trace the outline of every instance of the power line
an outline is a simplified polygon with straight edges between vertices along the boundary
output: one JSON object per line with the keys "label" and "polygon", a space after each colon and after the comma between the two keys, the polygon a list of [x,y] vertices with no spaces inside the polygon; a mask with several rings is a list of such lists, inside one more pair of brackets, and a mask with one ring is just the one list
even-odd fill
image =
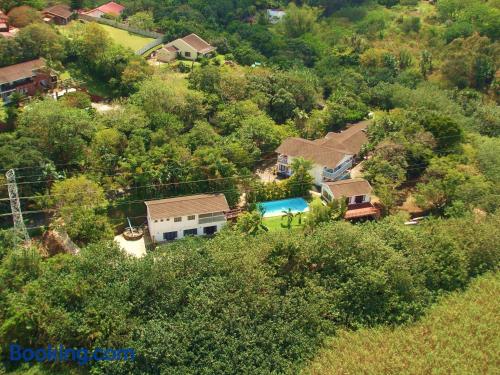
{"label": "power line", "polygon": [[[218,181],[233,179],[244,179],[246,178],[257,177],[253,174],[249,175],[241,176],[234,176],[215,178],[195,180],[191,181],[187,181],[171,182],[163,184],[155,184],[145,185],[127,188],[122,190],[128,191],[131,190],[135,190],[143,188],[162,187],[176,185],[174,186],[181,185],[192,184],[205,182]],[[27,196],[19,197],[20,200],[35,199],[45,198],[52,197],[71,197],[76,196],[82,194],[82,192],[71,192],[73,193],[50,194]],[[113,192],[121,192],[115,189],[116,190],[110,190],[103,192],[106,194]],[[0,201],[4,201],[8,200],[8,198],[2,198]]]}
{"label": "power line", "polygon": [[[127,172],[118,172],[102,175],[99,177],[111,177],[123,175],[128,175],[128,174],[132,175],[136,174],[132,171]],[[106,168],[89,168],[79,172],[83,173],[92,172],[106,171]],[[190,170],[200,169],[200,166],[184,166],[178,168],[183,171]],[[48,182],[54,181],[57,179],[51,179],[49,180],[41,181],[37,181],[19,182],[18,185],[25,184]],[[37,175],[20,176],[17,178],[47,177],[47,174],[39,174]],[[246,166],[248,163],[241,162],[237,163],[229,160],[228,161],[236,166]],[[264,161],[268,161],[272,159],[261,158],[261,159],[252,160],[252,163],[256,163]],[[172,158],[162,159],[162,162],[171,161],[179,161],[176,159]]]}
{"label": "power line", "polygon": [[[224,189],[226,190],[221,190],[201,192],[195,192],[189,193],[160,198],[155,198],[153,200],[181,197],[189,196],[195,194],[209,194],[226,193],[233,192],[237,189]],[[146,199],[141,199],[124,201],[120,201],[117,203],[111,203],[109,208],[117,207],[128,204],[139,203],[143,203],[148,200],[152,200],[154,198],[148,198]],[[45,210],[24,211],[24,214],[47,213],[52,212],[56,212],[56,209],[43,209]],[[292,183],[288,186],[304,186],[309,184],[300,183],[296,182],[298,183]],[[91,205],[80,205],[79,208],[95,208],[95,206]],[[13,214],[1,214],[0,217],[5,217],[10,216]],[[248,188],[247,191],[255,191],[255,189]]]}
{"label": "power line", "polygon": [[[48,161],[47,166],[78,166],[84,168],[86,167],[80,163],[76,162],[66,163],[55,163],[53,164],[49,162]],[[17,171],[21,170],[34,169],[40,169],[44,168],[44,166],[28,167],[26,166],[24,167],[6,168],[0,171],[4,172],[8,170],[13,169]],[[433,137],[434,140],[441,139],[458,138],[462,138],[465,136],[463,135],[451,135],[447,136]],[[267,159],[260,159],[255,161],[254,162],[269,160]],[[33,177],[42,176],[46,176],[44,175],[33,175]],[[30,177],[28,176],[18,176],[21,177]],[[387,139],[387,137],[383,139],[380,142],[386,139]],[[171,160],[175,160],[176,159],[169,159]],[[234,163],[232,164],[238,164],[236,163],[232,162]]]}

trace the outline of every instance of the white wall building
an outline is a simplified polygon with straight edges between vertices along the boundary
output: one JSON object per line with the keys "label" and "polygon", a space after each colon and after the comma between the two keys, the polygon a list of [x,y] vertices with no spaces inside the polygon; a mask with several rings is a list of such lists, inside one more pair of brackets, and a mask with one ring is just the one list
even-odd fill
{"label": "white wall building", "polygon": [[268,20],[271,24],[275,24],[279,22],[286,16],[286,12],[282,10],[278,9],[267,9],[267,14]]}
{"label": "white wall building", "polygon": [[360,178],[339,181],[322,183],[321,192],[322,198],[328,203],[335,199],[346,198],[347,208],[344,217],[347,220],[372,219],[376,219],[380,217],[380,210],[371,203],[372,188],[368,181]]}
{"label": "white wall building", "polygon": [[163,62],[169,62],[174,60],[179,56],[189,60],[196,60],[202,57],[209,57],[213,55],[216,49],[207,42],[195,34],[191,34],[185,37],[177,39],[167,44],[162,48],[156,52],[157,60]]}
{"label": "white wall building", "polygon": [[322,183],[321,197],[330,203],[333,199],[346,198],[348,205],[358,205],[371,202],[371,198],[372,188],[368,181],[360,178],[350,179],[339,181]]}
{"label": "white wall building", "polygon": [[147,217],[149,233],[153,242],[158,243],[182,238],[190,235],[194,236],[199,235],[211,235],[219,231],[226,223],[226,218],[225,213],[230,210],[224,194],[201,194],[195,195],[158,200],[145,202],[147,209]]}
{"label": "white wall building", "polygon": [[362,145],[367,142],[366,129],[370,121],[364,121],[351,126],[344,131],[339,133],[332,132],[327,134],[325,138],[312,141],[300,138],[289,138],[283,141],[276,151],[278,153],[277,168],[278,174],[288,177],[294,173],[291,167],[294,158],[301,157],[314,163],[310,174],[313,176],[315,185],[319,186],[326,181],[335,181],[343,178],[347,176],[350,170],[354,165],[355,157],[361,150]]}

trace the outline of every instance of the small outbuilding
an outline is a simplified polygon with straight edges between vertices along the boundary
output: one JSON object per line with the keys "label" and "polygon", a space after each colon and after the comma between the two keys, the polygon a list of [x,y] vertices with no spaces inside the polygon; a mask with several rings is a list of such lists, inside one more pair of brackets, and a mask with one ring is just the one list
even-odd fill
{"label": "small outbuilding", "polygon": [[44,21],[47,23],[53,23],[57,25],[65,25],[69,23],[74,17],[74,13],[69,5],[65,4],[58,4],[53,6],[52,6],[43,10]]}
{"label": "small outbuilding", "polygon": [[329,203],[335,199],[346,199],[347,209],[344,218],[348,220],[366,218],[377,218],[380,216],[380,212],[371,202],[371,194],[373,190],[369,182],[361,178],[354,179],[349,179],[332,182],[325,182],[322,184],[321,193],[322,199]]}

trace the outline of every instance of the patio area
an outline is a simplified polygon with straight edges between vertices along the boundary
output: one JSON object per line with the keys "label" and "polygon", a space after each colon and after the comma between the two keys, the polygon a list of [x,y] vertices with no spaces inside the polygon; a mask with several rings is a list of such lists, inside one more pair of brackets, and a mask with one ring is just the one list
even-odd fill
{"label": "patio area", "polygon": [[140,240],[130,241],[124,238],[122,234],[114,237],[114,241],[128,254],[135,257],[140,258],[144,257],[146,254],[146,248],[144,235]]}

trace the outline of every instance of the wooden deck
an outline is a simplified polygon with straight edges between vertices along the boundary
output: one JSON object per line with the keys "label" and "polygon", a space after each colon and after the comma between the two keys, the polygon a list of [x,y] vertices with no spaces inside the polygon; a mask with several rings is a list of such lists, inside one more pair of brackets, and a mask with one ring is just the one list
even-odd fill
{"label": "wooden deck", "polygon": [[347,220],[351,220],[365,218],[369,218],[369,217],[377,219],[380,217],[380,210],[371,203],[364,203],[362,204],[349,205],[346,213],[344,217]]}
{"label": "wooden deck", "polygon": [[238,217],[243,211],[243,209],[241,208],[236,208],[238,209],[233,209],[229,211],[225,212],[225,214],[226,220],[235,221]]}

